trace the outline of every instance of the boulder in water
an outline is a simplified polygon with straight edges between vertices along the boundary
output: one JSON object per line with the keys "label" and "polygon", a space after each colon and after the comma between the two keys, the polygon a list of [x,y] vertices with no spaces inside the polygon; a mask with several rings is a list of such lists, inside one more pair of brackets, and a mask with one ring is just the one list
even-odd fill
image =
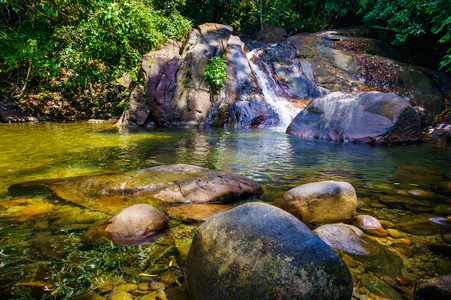
{"label": "boulder in water", "polygon": [[298,114],[287,129],[288,134],[304,138],[349,142],[357,142],[383,144],[409,142],[419,142],[423,139],[417,113],[407,101],[396,95],[376,92],[367,92],[358,94],[332,93],[324,97],[312,100],[303,111]]}
{"label": "boulder in water", "polygon": [[73,203],[95,210],[111,214],[116,213],[132,204],[144,203],[165,206],[180,204],[197,204],[230,202],[263,193],[261,186],[254,181],[244,176],[212,170],[190,165],[177,164],[175,165],[165,165],[144,169],[116,174],[78,177],[33,181],[14,185],[9,188],[10,192],[27,190],[39,188],[48,188],[59,197]]}
{"label": "boulder in water", "polygon": [[324,181],[322,182],[308,183],[292,189],[285,194],[280,207],[299,218],[303,223],[310,227],[320,224],[324,224],[342,222],[351,222],[356,212],[357,202],[357,197],[354,189],[352,185],[346,182],[334,181]]}
{"label": "boulder in water", "polygon": [[293,298],[310,299],[350,299],[352,294],[352,281],[348,268],[341,258],[300,221],[290,214],[271,205],[260,203],[248,203],[214,216],[201,225],[196,232],[189,252],[187,268],[190,291],[193,299],[268,299],[272,298],[283,299]]}
{"label": "boulder in water", "polygon": [[149,204],[136,204],[126,208],[108,220],[108,224],[105,230],[105,235],[114,241],[129,241],[143,239],[154,234],[164,228],[169,220],[167,216]]}
{"label": "boulder in water", "polygon": [[345,253],[352,257],[354,260],[360,262],[368,270],[379,274],[391,276],[400,274],[403,266],[403,262],[401,258],[387,247],[380,244],[364,234],[360,229],[352,225],[340,224],[329,224],[323,225],[315,229],[314,232],[325,242],[340,253]]}

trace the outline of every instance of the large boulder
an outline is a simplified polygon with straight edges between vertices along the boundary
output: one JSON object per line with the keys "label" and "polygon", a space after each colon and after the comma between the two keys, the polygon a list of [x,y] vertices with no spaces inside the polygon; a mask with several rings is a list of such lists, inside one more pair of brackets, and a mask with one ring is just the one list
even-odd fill
{"label": "large boulder", "polygon": [[350,299],[352,295],[352,280],[347,266],[336,253],[323,242],[305,225],[289,213],[270,205],[262,203],[249,203],[216,215],[209,219],[197,229],[189,252],[187,268],[189,285],[192,299],[336,299]]}
{"label": "large boulder", "polygon": [[206,126],[207,116],[211,108],[211,95],[209,87],[205,80],[204,72],[210,58],[223,55],[232,32],[232,27],[220,24],[206,23],[190,30],[183,44],[170,40],[161,49],[145,55],[140,59],[138,76],[139,84],[135,86],[129,98],[129,104],[117,125],[139,126],[148,125],[169,126],[173,125],[182,126]]}
{"label": "large boulder", "polygon": [[357,142],[383,144],[407,142],[419,142],[423,139],[417,113],[407,101],[396,95],[376,92],[368,92],[354,94],[340,93],[332,93],[324,97],[315,99],[309,103],[303,111],[298,114],[287,129],[287,133],[303,138],[350,142]]}
{"label": "large boulder", "polygon": [[280,204],[280,207],[297,217],[305,224],[310,227],[314,227],[315,225],[342,222],[348,222],[352,221],[356,212],[357,204],[357,197],[354,189],[352,185],[346,182],[334,181],[325,181],[305,184],[290,190],[285,194]]}
{"label": "large boulder", "polygon": [[261,186],[256,182],[244,176],[218,171],[211,170],[191,165],[178,164],[176,165],[165,165],[144,169],[116,174],[77,177],[34,181],[14,185],[9,188],[9,192],[23,192],[23,190],[33,190],[41,188],[48,188],[59,197],[65,200],[91,209],[108,213],[115,213],[133,204],[144,203],[166,206],[181,204],[197,204],[229,202],[263,193]]}

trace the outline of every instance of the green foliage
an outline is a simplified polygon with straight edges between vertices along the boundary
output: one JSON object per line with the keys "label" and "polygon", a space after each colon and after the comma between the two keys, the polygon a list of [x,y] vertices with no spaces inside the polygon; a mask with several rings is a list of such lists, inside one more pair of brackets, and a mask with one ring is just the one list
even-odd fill
{"label": "green foliage", "polygon": [[74,88],[88,84],[112,81],[122,75],[124,71],[135,70],[138,59],[145,53],[160,46],[168,38],[180,40],[192,24],[176,11],[166,13],[154,9],[152,0],[96,0],[92,1],[78,0],[0,0],[0,64],[2,72],[17,73],[23,82],[34,80],[41,85],[57,77],[64,78],[63,83],[66,87]]}
{"label": "green foliage", "polygon": [[[438,35],[439,44],[451,44],[451,5],[451,1],[447,0],[428,1],[422,0],[360,0],[360,13],[364,14],[364,21],[375,21],[379,24],[388,28],[395,32],[395,43],[402,44],[413,37],[417,37],[429,34]],[[449,68],[445,71],[451,71],[451,45],[448,47],[448,55],[445,55],[440,63],[440,68]]]}
{"label": "green foliage", "polygon": [[218,56],[210,59],[209,58],[209,63],[206,68],[204,75],[206,80],[212,85],[214,90],[218,89],[224,85],[224,81],[227,77],[228,74],[226,72],[227,65],[226,64],[226,60]]}

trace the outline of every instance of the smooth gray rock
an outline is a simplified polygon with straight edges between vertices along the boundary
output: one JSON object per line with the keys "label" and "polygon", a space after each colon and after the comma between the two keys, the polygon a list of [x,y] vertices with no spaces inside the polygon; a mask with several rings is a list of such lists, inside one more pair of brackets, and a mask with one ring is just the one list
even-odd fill
{"label": "smooth gray rock", "polygon": [[333,93],[321,98],[317,98],[310,102],[304,110],[298,114],[287,129],[286,133],[302,138],[327,140],[347,142],[354,142],[384,144],[407,142],[419,142],[423,139],[417,113],[407,101],[396,95],[376,92],[367,92],[354,94],[340,93]]}
{"label": "smooth gray rock", "polygon": [[231,210],[215,215],[200,226],[196,232],[189,252],[187,270],[190,289],[192,299],[352,299],[352,280],[348,269],[343,260],[305,225],[292,215],[274,206],[262,203],[248,203]]}

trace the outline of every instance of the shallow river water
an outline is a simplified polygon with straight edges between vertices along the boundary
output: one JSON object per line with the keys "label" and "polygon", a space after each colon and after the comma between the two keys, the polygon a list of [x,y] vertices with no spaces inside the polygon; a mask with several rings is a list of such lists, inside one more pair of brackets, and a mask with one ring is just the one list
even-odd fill
{"label": "shallow river water", "polygon": [[[362,263],[351,268],[355,287],[354,297],[363,299],[388,298],[411,295],[415,281],[451,273],[449,248],[450,236],[448,225],[430,225],[433,229],[425,234],[414,226],[424,227],[424,218],[440,218],[441,224],[450,214],[451,147],[439,140],[429,140],[419,145],[374,146],[302,140],[274,130],[228,130],[192,129],[188,130],[138,129],[125,130],[116,128],[113,122],[85,122],[81,123],[52,123],[0,124],[0,294],[2,299],[57,299],[78,297],[85,299],[96,296],[110,298],[123,291],[135,297],[152,297],[163,291],[184,297],[186,252],[197,224],[171,219],[169,231],[154,243],[132,247],[122,247],[111,244],[91,245],[82,238],[93,223],[108,217],[86,209],[56,200],[45,194],[14,196],[7,193],[10,185],[31,180],[114,173],[167,164],[184,163],[248,176],[261,184],[264,190],[263,196],[250,201],[263,201],[277,205],[286,191],[304,183],[323,180],[343,180],[352,184],[363,203],[357,212],[392,222],[398,230],[402,227],[403,243],[392,237],[376,239],[378,243],[393,250],[404,262],[398,277],[378,272]],[[383,280],[380,286],[393,289],[396,294],[371,288],[370,280]],[[401,202],[381,202],[381,195],[408,196]],[[409,228],[396,225],[405,218],[413,219]],[[36,212],[39,206],[45,210]]]}

